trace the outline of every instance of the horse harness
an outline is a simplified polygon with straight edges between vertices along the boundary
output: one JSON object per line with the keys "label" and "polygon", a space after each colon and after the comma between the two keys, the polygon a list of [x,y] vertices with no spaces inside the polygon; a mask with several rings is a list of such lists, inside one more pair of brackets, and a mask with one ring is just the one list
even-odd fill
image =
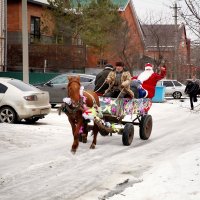
{"label": "horse harness", "polygon": [[[84,101],[84,99],[82,95],[80,99],[80,100],[77,105],[77,106],[74,107],[74,106],[70,104],[70,105],[66,103],[63,103],[59,109],[59,113],[60,115],[61,111],[65,113],[66,114],[72,114],[74,115],[79,111],[83,112],[84,110],[84,104],[87,104]],[[93,102],[93,106],[96,106],[97,104],[93,96],[88,93],[89,92],[83,91],[86,93],[91,97]]]}
{"label": "horse harness", "polygon": [[83,98],[81,97],[80,101],[79,101],[77,106],[75,107],[66,103],[63,103],[61,107],[62,107],[62,111],[67,114],[75,114],[79,111],[83,111],[83,107],[84,101],[83,103]]}

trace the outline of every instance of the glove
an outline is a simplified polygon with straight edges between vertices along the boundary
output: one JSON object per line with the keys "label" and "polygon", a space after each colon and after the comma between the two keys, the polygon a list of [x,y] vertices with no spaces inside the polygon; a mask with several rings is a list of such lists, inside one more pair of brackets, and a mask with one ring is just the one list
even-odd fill
{"label": "glove", "polygon": [[125,88],[126,86],[127,85],[123,82],[121,85],[121,88]]}
{"label": "glove", "polygon": [[107,77],[106,81],[108,84],[111,83],[111,79],[108,79]]}

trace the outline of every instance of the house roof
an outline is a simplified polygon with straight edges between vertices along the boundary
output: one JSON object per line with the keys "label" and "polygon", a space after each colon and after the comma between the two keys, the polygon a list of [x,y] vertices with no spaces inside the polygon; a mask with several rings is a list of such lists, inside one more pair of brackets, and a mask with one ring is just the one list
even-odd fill
{"label": "house roof", "polygon": [[[145,38],[145,42],[146,48],[150,49],[154,50],[152,49],[158,48],[158,46],[162,49],[170,48],[174,48],[176,43],[176,37],[177,39],[177,44],[179,44],[182,38],[183,33],[186,34],[185,32],[185,28],[184,24],[182,24],[178,25],[177,34],[177,38],[176,35],[176,26],[174,25],[160,25],[156,24],[158,25],[142,25],[142,30]],[[186,38],[186,35],[185,36]]]}
{"label": "house roof", "polygon": [[[120,8],[118,9],[124,10],[128,4],[130,0],[112,0],[113,4],[118,6]],[[28,0],[28,2],[35,3],[33,2],[37,3],[48,4],[47,0]],[[91,0],[80,0],[80,3],[84,5],[85,5]],[[75,6],[77,2],[78,1],[74,1]]]}
{"label": "house roof", "polygon": [[47,3],[48,5],[47,0],[27,0],[27,2],[32,3],[39,5],[47,5]]}

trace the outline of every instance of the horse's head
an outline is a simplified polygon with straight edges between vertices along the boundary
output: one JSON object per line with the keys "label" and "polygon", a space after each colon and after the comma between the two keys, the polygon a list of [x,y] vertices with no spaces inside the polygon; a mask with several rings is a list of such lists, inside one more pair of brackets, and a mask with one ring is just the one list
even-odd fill
{"label": "horse's head", "polygon": [[80,101],[80,86],[81,88],[80,80],[80,76],[69,76],[68,79],[69,81],[67,89],[68,89],[68,96],[71,98],[72,104],[74,107],[78,106]]}

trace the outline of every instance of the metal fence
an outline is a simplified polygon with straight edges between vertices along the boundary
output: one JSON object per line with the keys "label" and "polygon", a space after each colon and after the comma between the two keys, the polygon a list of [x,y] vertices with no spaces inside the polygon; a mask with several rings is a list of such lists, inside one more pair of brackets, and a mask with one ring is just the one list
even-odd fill
{"label": "metal fence", "polygon": [[[29,70],[32,72],[65,72],[69,71],[74,72],[84,72],[86,64],[86,50],[84,46],[70,45],[56,45],[50,44],[52,45],[36,44],[30,44],[29,47]],[[8,44],[8,56],[7,54],[8,62],[8,71],[22,71],[22,45],[18,44]]]}

